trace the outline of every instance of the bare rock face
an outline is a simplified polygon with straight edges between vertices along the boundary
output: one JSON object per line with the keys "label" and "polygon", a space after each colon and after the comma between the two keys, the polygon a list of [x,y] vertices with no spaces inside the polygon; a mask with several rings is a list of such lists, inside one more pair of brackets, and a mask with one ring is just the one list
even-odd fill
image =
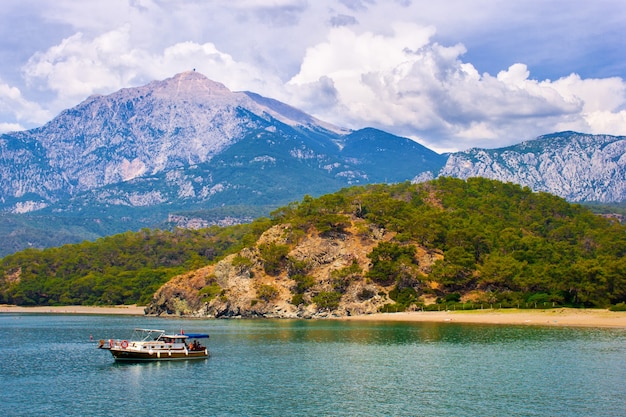
{"label": "bare rock face", "polygon": [[212,267],[207,267],[175,277],[171,280],[156,293],[152,302],[145,310],[146,314],[164,314],[191,315],[198,309],[201,304],[199,292],[208,282]]}
{"label": "bare rock face", "polygon": [[[393,235],[382,230],[372,231],[366,235],[357,232],[359,226],[363,226],[363,220],[352,218],[352,227],[340,236],[324,237],[313,230],[293,243],[293,232],[288,224],[275,226],[262,235],[255,246],[229,256],[216,264],[175,278],[160,288],[146,312],[153,315],[168,314],[219,318],[225,317],[311,318],[316,317],[337,317],[375,313],[385,304],[392,302],[386,295],[389,289],[371,282],[365,276],[371,262],[367,256],[379,242],[390,240]],[[280,269],[269,274],[266,270],[268,260],[263,258],[263,247],[268,245],[285,248],[286,255],[280,261]],[[341,294],[338,303],[331,308],[322,307],[315,302],[315,296],[324,293]],[[418,252],[420,267],[426,271],[438,256],[421,249]],[[310,280],[304,291],[298,291],[298,282],[304,275]],[[357,271],[337,277],[334,272],[351,268]]]}
{"label": "bare rock face", "polygon": [[510,147],[490,150],[484,149],[475,149],[451,154],[440,175],[466,179],[470,177],[483,177],[527,186],[535,191],[544,191],[575,202],[589,201],[606,202],[617,202],[626,200],[626,137],[620,137],[604,135],[588,135],[572,132],[563,132],[544,136]]}

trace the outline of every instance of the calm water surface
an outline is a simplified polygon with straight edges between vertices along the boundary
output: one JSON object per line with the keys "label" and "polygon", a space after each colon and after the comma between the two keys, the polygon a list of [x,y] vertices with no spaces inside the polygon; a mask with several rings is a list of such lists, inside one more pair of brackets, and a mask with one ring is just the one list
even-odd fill
{"label": "calm water surface", "polygon": [[[450,323],[392,323],[372,322],[239,320],[191,320],[120,316],[0,314],[0,406],[5,416],[74,415],[111,416],[125,415],[148,416],[565,416],[626,416],[626,330],[466,325]],[[162,328],[170,331],[209,332],[211,359],[201,361],[116,364],[108,351],[98,350],[93,339],[128,338],[134,327]]]}

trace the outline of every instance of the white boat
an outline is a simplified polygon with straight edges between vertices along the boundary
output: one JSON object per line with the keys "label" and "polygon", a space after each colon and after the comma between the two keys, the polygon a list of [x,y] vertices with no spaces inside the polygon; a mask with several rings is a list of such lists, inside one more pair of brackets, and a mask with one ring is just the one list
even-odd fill
{"label": "white boat", "polygon": [[209,355],[208,349],[199,340],[209,338],[209,334],[192,333],[166,334],[164,330],[148,329],[136,328],[129,340],[121,340],[111,339],[107,341],[101,339],[98,348],[109,350],[116,361],[153,361],[176,360],[207,359]]}

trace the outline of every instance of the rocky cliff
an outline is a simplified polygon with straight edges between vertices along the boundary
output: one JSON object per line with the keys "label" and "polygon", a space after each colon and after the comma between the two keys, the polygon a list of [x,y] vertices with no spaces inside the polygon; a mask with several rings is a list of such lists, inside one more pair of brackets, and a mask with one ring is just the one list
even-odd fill
{"label": "rocky cliff", "polygon": [[[395,234],[366,224],[364,220],[352,217],[348,228],[340,235],[325,236],[312,228],[303,236],[296,238],[297,232],[289,225],[277,225],[265,232],[255,245],[210,266],[176,277],[163,286],[156,294],[152,302],[146,309],[146,313],[152,315],[178,315],[208,317],[242,317],[303,318],[358,315],[378,312],[383,305],[393,303],[388,294],[395,284],[385,287],[375,283],[365,277],[371,261],[367,256],[378,243],[390,241]],[[277,271],[267,271],[268,258],[263,249],[272,246],[287,248]],[[416,255],[422,272],[427,273],[436,259],[443,258],[440,253],[419,249]],[[341,298],[334,298],[332,294],[341,294]]]}

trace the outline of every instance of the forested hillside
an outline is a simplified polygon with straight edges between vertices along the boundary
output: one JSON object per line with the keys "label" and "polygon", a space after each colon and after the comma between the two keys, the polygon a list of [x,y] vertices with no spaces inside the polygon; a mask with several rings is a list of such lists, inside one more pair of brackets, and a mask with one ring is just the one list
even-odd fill
{"label": "forested hillside", "polygon": [[[372,185],[348,188],[319,198],[309,197],[273,212],[271,219],[261,219],[249,225],[192,231],[128,233],[87,243],[40,251],[29,250],[6,257],[1,262],[2,301],[20,304],[90,304],[147,303],[161,284],[181,273],[158,291],[149,308],[152,313],[224,315],[262,315],[303,316],[316,311],[356,314],[374,309],[389,311],[426,308],[435,303],[458,301],[469,304],[498,302],[508,306],[541,303],[576,306],[606,306],[626,301],[626,228],[614,220],[602,218],[582,206],[570,204],[563,199],[516,185],[480,178],[460,179],[442,178],[421,184]],[[368,304],[368,310],[358,307],[359,303]]]}
{"label": "forested hillside", "polygon": [[86,305],[147,304],[156,290],[171,277],[184,272],[202,267],[230,250],[235,250],[247,242],[254,242],[265,226],[262,219],[250,224],[221,228],[217,226],[201,230],[176,229],[172,232],[146,229],[138,232],[129,232],[88,242],[41,250],[29,249],[3,258],[0,264],[0,303],[9,303],[21,305]]}

